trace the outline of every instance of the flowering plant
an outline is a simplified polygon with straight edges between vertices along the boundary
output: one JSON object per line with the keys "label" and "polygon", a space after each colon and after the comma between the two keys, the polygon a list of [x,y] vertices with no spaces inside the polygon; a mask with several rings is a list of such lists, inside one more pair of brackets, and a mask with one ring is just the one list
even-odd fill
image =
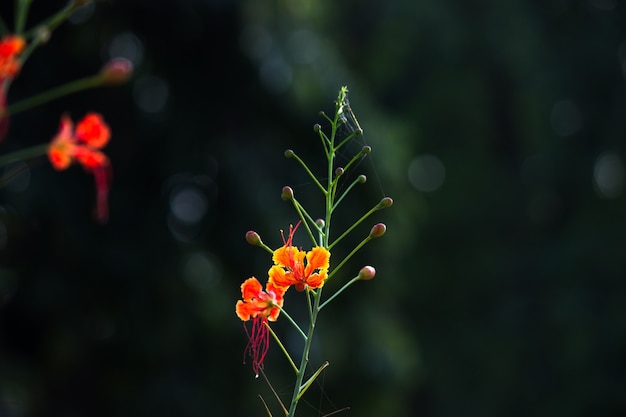
{"label": "flowering plant", "polygon": [[[263,372],[265,358],[269,348],[270,336],[275,340],[295,373],[295,384],[290,402],[286,405],[275,395],[286,417],[294,417],[299,401],[310,386],[327,366],[329,362],[324,362],[315,372],[308,372],[309,356],[319,312],[356,281],[373,279],[376,272],[372,266],[364,266],[356,275],[328,297],[322,296],[325,283],[334,277],[351,257],[372,239],[382,236],[387,228],[382,222],[374,225],[367,236],[333,267],[330,262],[331,254],[336,245],[376,211],[390,206],[394,202],[388,196],[381,200],[336,238],[331,235],[332,218],[339,205],[354,187],[365,182],[367,177],[360,175],[343,189],[344,172],[371,152],[371,147],[365,146],[343,166],[337,166],[336,155],[352,140],[363,132],[349,104],[346,87],[341,87],[337,98],[333,117],[320,113],[329,125],[329,134],[317,123],[313,129],[320,136],[327,162],[327,176],[325,180],[318,179],[300,157],[292,150],[285,151],[285,156],[297,161],[310,177],[323,198],[325,211],[323,218],[315,219],[296,198],[291,187],[285,186],[282,191],[282,199],[291,202],[301,220],[294,226],[290,226],[287,238],[281,230],[283,245],[274,251],[262,241],[258,233],[251,231],[247,232],[246,239],[248,243],[262,248],[271,254],[273,263],[268,272],[268,279],[264,289],[256,277],[247,278],[241,286],[242,298],[236,304],[236,314],[243,322],[249,341],[243,354],[252,358],[252,367],[256,376]],[[269,323],[278,320],[281,313],[293,326],[304,342],[299,364],[296,363]],[[308,312],[308,326],[303,328],[288,314],[284,305],[284,295],[292,285],[299,292],[303,292]],[[306,251],[293,245],[294,234],[301,225],[311,239],[312,248]],[[339,134],[342,126],[349,127],[350,133],[342,138]],[[272,415],[267,404],[263,402],[267,415]],[[245,324],[251,320],[250,330]]]}
{"label": "flowering plant", "polygon": [[[8,104],[7,96],[10,88],[30,54],[49,39],[53,30],[79,8],[90,2],[89,0],[72,0],[62,9],[32,29],[26,29],[25,24],[30,1],[16,1],[16,12],[13,32],[9,32],[5,23],[0,16],[0,141],[4,141],[8,133],[10,116],[66,95],[91,88],[125,82],[132,75],[132,64],[124,58],[115,58],[109,62],[95,75],[76,80],[15,103]],[[102,150],[110,138],[110,128],[99,113],[90,112],[74,126],[68,114],[61,116],[59,131],[49,143],[23,149],[0,156],[0,167],[31,158],[47,154],[54,169],[63,170],[76,162],[94,176],[96,185],[96,217],[101,223],[108,219],[108,194],[112,176],[110,162]],[[2,184],[6,183],[7,178],[2,178]]]}

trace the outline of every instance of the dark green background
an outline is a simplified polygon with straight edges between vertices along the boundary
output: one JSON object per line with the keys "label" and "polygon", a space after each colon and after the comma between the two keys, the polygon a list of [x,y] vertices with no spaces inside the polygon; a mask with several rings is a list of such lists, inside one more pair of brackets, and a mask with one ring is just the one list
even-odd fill
{"label": "dark green background", "polygon": [[[350,405],[340,416],[616,416],[626,414],[626,206],[622,188],[626,105],[626,5],[616,0],[395,1],[223,0],[99,2],[86,22],[65,24],[31,57],[9,92],[10,102],[97,71],[108,58],[111,42],[132,54],[132,38],[142,47],[133,80],[123,86],[84,92],[14,116],[0,153],[49,141],[66,111],[77,121],[88,111],[102,112],[114,135],[106,151],[114,167],[110,222],[100,227],[91,216],[94,200],[93,178],[78,167],[55,173],[44,157],[29,162],[29,171],[0,192],[0,416],[81,416],[263,416],[260,393],[278,417],[281,413],[265,383],[241,362],[247,337],[233,310],[242,281],[253,274],[264,280],[270,261],[268,254],[245,243],[245,231],[255,228],[272,248],[281,245],[279,230],[298,220],[290,205],[280,200],[280,188],[289,183],[317,216],[316,188],[282,152],[290,147],[323,173],[321,148],[312,128],[319,110],[330,111],[340,85],[347,85],[357,115],[373,154],[351,174],[366,173],[370,180],[347,200],[335,224],[337,233],[384,196],[394,197],[394,207],[379,213],[353,235],[357,242],[375,221],[385,221],[389,232],[363,250],[336,280],[347,280],[365,263],[377,267],[376,279],[356,285],[323,312],[311,359],[314,368],[327,359],[331,364],[300,406],[301,416],[320,416]],[[443,185],[431,192],[417,190],[408,179],[414,158],[433,154],[446,168]],[[293,375],[274,344],[265,366],[274,387],[287,400]],[[58,0],[33,2],[29,26],[65,4]],[[286,321],[274,326],[295,353],[298,347]],[[302,298],[290,293],[285,306],[298,318]],[[13,5],[3,0],[0,14],[11,25]],[[352,248],[349,241],[332,253],[335,261]],[[186,223],[174,215],[181,212],[198,220]],[[609,183],[593,182],[601,173]]]}

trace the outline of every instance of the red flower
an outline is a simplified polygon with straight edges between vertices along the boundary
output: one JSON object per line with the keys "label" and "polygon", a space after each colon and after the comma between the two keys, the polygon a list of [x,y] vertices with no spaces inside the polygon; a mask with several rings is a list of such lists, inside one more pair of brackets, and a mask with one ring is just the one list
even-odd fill
{"label": "red flower", "polygon": [[18,74],[21,67],[21,63],[18,58],[19,54],[24,50],[25,42],[22,37],[15,35],[9,35],[0,40],[0,140],[3,139],[8,129],[9,120],[5,113],[6,109],[6,97],[8,85],[7,81],[13,78]]}
{"label": "red flower", "polygon": [[4,82],[5,79],[15,77],[20,70],[21,64],[18,58],[19,54],[22,52],[25,46],[25,42],[22,37],[15,35],[9,35],[0,40],[0,82]]}
{"label": "red flower", "polygon": [[330,252],[326,248],[317,246],[307,253],[292,246],[293,236],[299,224],[295,228],[290,227],[289,238],[285,241],[283,236],[284,246],[274,251],[273,258],[275,264],[269,271],[270,282],[277,286],[286,288],[291,285],[295,285],[297,291],[302,291],[306,288],[314,289],[322,287],[327,277],[327,271],[329,267]]}
{"label": "red flower", "polygon": [[280,312],[280,308],[283,304],[284,289],[274,286],[270,281],[266,286],[266,290],[263,292],[262,285],[254,276],[245,281],[241,286],[242,296],[243,300],[239,300],[236,305],[236,314],[244,322],[248,321],[252,319],[252,323],[250,331],[244,324],[244,328],[249,339],[249,341],[244,353],[252,357],[252,364],[254,372],[258,377],[259,369],[263,369],[263,363],[269,347],[270,334],[268,321],[276,321]]}
{"label": "red flower", "polygon": [[75,129],[71,120],[66,116],[62,117],[58,134],[52,140],[48,149],[48,156],[51,163],[56,170],[66,170],[75,160],[95,176],[97,194],[97,218],[101,221],[106,221],[108,217],[108,196],[111,174],[111,169],[108,157],[100,151],[108,142],[110,138],[110,130],[99,114],[95,113],[89,113],[78,123]]}

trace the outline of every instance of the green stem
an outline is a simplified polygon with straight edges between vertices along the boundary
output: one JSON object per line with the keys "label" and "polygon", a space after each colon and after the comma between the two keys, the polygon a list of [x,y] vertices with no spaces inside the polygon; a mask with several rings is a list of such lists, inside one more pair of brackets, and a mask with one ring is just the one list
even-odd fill
{"label": "green stem", "polygon": [[0,167],[2,167],[12,163],[40,156],[46,154],[49,146],[47,143],[42,145],[38,145],[13,152],[12,153],[0,156]]}
{"label": "green stem", "polygon": [[14,114],[40,105],[70,94],[96,87],[102,85],[104,78],[100,73],[96,75],[76,80],[55,88],[49,90],[35,96],[23,100],[9,106],[8,107],[5,114],[0,116],[0,117]]}
{"label": "green stem", "polygon": [[323,303],[320,305],[319,310],[321,310],[328,304],[336,297],[343,292],[343,291],[356,282],[360,280],[360,276],[357,275],[357,276],[353,278],[347,283],[339,290],[337,291],[329,298]]}
{"label": "green stem", "polygon": [[286,311],[281,307],[279,307],[281,311],[281,313],[285,315],[285,316],[295,328],[303,338],[305,341],[306,339],[306,335],[302,330],[300,327]]}
{"label": "green stem", "polygon": [[366,213],[350,227],[329,246],[328,249],[330,250],[341,240],[345,237],[361,223],[374,213],[374,212],[378,210],[382,207],[380,203],[377,204],[377,205],[372,208]]}
{"label": "green stem", "polygon": [[16,0],[16,6],[15,4],[16,9],[15,14],[15,32],[18,34],[23,34],[24,30],[26,19],[28,12],[29,7],[31,3],[31,0]]}
{"label": "green stem", "polygon": [[314,298],[313,309],[308,331],[307,338],[301,359],[300,365],[296,379],[293,393],[287,417],[294,417],[299,399],[303,389],[303,380],[309,360],[309,354],[313,338],[317,317],[319,310],[319,305],[322,291],[322,287],[315,293]]}
{"label": "green stem", "polygon": [[298,369],[293,361],[291,357],[282,343],[269,324],[270,323],[265,323],[266,326],[284,354],[288,360],[290,364],[294,370],[296,374],[298,373]]}
{"label": "green stem", "polygon": [[369,236],[364,239],[340,262],[340,264],[331,271],[326,279],[327,280],[328,280],[337,272],[338,272],[341,267],[359,250],[368,242],[373,238]]}
{"label": "green stem", "polygon": [[341,202],[352,189],[355,186],[360,183],[365,183],[364,178],[366,177],[360,176],[352,182],[343,193],[336,201],[333,206],[332,208],[333,212],[335,209]]}
{"label": "green stem", "polygon": [[297,162],[301,165],[310,177],[322,192],[322,193],[326,194],[326,190],[324,188],[317,179],[316,177],[311,171],[301,158],[294,152],[291,157],[295,158]]}
{"label": "green stem", "polygon": [[316,244],[316,240],[310,228],[309,223],[315,224],[313,219],[299,202],[294,197],[292,200],[293,205],[306,229],[314,245]]}

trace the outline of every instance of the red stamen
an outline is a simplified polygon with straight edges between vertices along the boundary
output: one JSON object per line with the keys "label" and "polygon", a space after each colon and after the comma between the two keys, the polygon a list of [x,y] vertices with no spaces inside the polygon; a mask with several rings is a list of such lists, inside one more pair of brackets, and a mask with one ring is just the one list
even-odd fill
{"label": "red stamen", "polygon": [[249,331],[244,322],[244,328],[249,340],[248,344],[244,351],[244,364],[246,356],[252,357],[252,367],[256,377],[258,377],[260,369],[263,369],[263,362],[269,349],[270,333],[267,327],[268,318],[257,316],[252,321],[251,329]]}

